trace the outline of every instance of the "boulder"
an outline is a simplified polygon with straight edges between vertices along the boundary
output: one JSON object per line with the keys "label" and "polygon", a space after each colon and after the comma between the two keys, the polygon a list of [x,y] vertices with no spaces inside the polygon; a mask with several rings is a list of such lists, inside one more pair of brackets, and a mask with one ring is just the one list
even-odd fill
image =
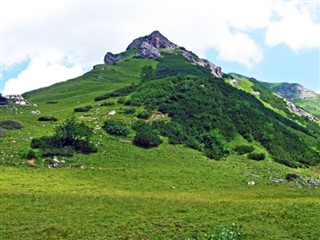
{"label": "boulder", "polygon": [[114,55],[113,53],[109,52],[108,51],[104,58],[104,63],[107,64],[113,64],[117,62],[122,59],[122,54],[118,54]]}

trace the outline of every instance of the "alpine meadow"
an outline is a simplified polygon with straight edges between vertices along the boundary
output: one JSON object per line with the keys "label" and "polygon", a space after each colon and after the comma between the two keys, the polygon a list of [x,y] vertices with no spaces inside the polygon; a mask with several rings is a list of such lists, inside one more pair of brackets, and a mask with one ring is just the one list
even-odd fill
{"label": "alpine meadow", "polygon": [[319,227],[320,211],[320,98],[318,94],[299,85],[281,83],[275,84],[267,83],[236,73],[226,73],[208,60],[200,58],[194,53],[170,41],[157,30],[150,34],[133,40],[124,52],[116,54],[109,52],[104,56],[104,64],[98,64],[82,76],[19,95],[0,96],[0,155],[1,204],[0,233],[1,239],[188,239],[194,240],[233,239],[320,239]]}

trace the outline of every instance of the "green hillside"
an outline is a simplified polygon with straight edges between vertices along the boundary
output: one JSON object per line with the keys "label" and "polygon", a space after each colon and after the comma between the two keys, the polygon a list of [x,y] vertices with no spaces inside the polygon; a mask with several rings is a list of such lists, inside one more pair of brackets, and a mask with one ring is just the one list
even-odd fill
{"label": "green hillside", "polygon": [[[317,239],[320,210],[319,125],[294,115],[285,108],[282,102],[261,85],[241,80],[241,90],[229,85],[229,75],[225,74],[223,80],[213,76],[207,68],[196,65],[182,56],[180,51],[164,51],[157,59],[144,59],[131,49],[123,53],[123,58],[115,63],[98,65],[83,76],[23,94],[30,106],[18,106],[12,103],[0,109],[1,146],[0,167],[1,204],[0,233],[1,239],[210,239],[205,235],[212,231],[217,239]],[[89,154],[71,153],[73,145],[61,146],[67,143],[59,130],[66,126],[66,119],[77,121],[71,130],[81,136],[83,123],[91,128],[90,142],[98,151]],[[31,149],[31,144],[45,136],[49,140],[59,140],[50,150],[39,147]],[[252,89],[261,92],[258,98],[251,94]],[[51,163],[56,157],[59,163],[56,169]],[[83,143],[85,139],[73,137],[79,143]],[[7,120],[17,121],[21,127]],[[49,121],[39,121],[40,116]],[[218,238],[225,234],[230,238]]]}
{"label": "green hillside", "polygon": [[309,90],[298,84],[292,83],[273,83],[261,82],[262,84],[281,96],[286,98],[304,109],[312,114],[318,118],[320,118],[320,95],[316,93],[313,91]]}

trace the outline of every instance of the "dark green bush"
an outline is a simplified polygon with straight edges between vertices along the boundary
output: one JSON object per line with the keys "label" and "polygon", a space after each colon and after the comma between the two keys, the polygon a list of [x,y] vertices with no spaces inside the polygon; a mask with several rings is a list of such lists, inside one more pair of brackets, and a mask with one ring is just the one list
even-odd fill
{"label": "dark green bush", "polygon": [[87,112],[91,110],[92,108],[92,106],[86,106],[82,107],[79,107],[74,109],[75,112]]}
{"label": "dark green bush", "polygon": [[288,181],[294,181],[298,179],[300,177],[296,174],[292,173],[288,173],[287,175],[286,173],[285,179]]}
{"label": "dark green bush", "polygon": [[60,148],[47,148],[42,150],[42,155],[43,157],[56,156],[70,157],[74,155],[75,151],[73,147],[64,147]]}
{"label": "dark green bush", "polygon": [[105,102],[99,105],[102,106],[114,106],[115,104],[116,103],[109,101],[111,102]]}
{"label": "dark green bush", "polygon": [[153,66],[144,66],[141,71],[140,75],[141,81],[148,81],[154,78],[155,74],[155,70],[151,67]]}
{"label": "dark green bush", "polygon": [[130,93],[134,92],[137,88],[137,86],[133,84],[129,86],[119,89],[113,91],[97,97],[93,100],[98,101],[99,101],[115,97],[124,96],[128,95]]}
{"label": "dark green bush", "polygon": [[20,123],[16,121],[10,120],[2,120],[4,121],[0,121],[0,128],[6,129],[8,130],[21,129],[25,127]]}
{"label": "dark green bush", "polygon": [[112,135],[121,136],[127,136],[130,132],[128,127],[123,123],[119,121],[113,120],[106,120],[102,128],[108,133]]}
{"label": "dark green bush", "polygon": [[29,150],[26,154],[25,158],[28,160],[34,159],[38,159],[38,157],[37,153],[33,150],[31,150],[33,149]]}
{"label": "dark green bush", "polygon": [[260,161],[260,160],[264,160],[265,158],[265,154],[263,153],[249,153],[248,156],[249,159]]}
{"label": "dark green bush", "polygon": [[136,112],[136,109],[134,108],[130,108],[126,109],[122,112],[125,114],[132,114]]}
{"label": "dark green bush", "polygon": [[56,117],[52,116],[41,116],[43,117],[39,117],[38,120],[39,121],[51,121],[56,122],[58,119]]}
{"label": "dark green bush", "polygon": [[123,104],[127,101],[126,100],[124,97],[120,97],[117,102],[119,104]]}
{"label": "dark green bush", "polygon": [[249,145],[239,145],[235,147],[235,151],[239,154],[242,155],[248,153],[250,153],[254,151],[254,147]]}
{"label": "dark green bush", "polygon": [[147,123],[144,123],[146,124],[140,126],[137,130],[136,135],[133,140],[133,144],[140,147],[145,148],[151,148],[156,147],[162,143],[162,141],[159,136],[157,131],[153,129],[151,125]]}
{"label": "dark green bush", "polygon": [[150,111],[145,111],[138,113],[137,118],[142,119],[148,119],[152,114],[152,112]]}
{"label": "dark green bush", "polygon": [[72,117],[67,118],[65,122],[61,126],[56,127],[54,136],[45,136],[38,138],[32,139],[31,144],[31,148],[38,148],[42,150],[42,155],[52,156],[53,155],[59,155],[64,156],[72,155],[76,151],[82,153],[92,153],[98,150],[91,144],[90,139],[92,135],[92,129],[90,128],[82,122],[77,122],[75,116],[70,116]]}

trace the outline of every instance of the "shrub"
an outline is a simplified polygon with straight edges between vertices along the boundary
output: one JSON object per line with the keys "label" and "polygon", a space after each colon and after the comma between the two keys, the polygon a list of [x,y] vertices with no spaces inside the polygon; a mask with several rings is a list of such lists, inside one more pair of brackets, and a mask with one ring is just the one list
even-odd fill
{"label": "shrub", "polygon": [[77,152],[80,152],[84,154],[95,153],[99,150],[92,144],[91,143],[84,140],[79,140],[75,142],[75,146],[74,147]]}
{"label": "shrub", "polygon": [[136,112],[136,109],[134,108],[130,108],[126,109],[122,112],[125,114],[132,114]]}
{"label": "shrub", "polygon": [[141,81],[147,81],[153,79],[155,75],[155,70],[151,67],[153,66],[144,66],[141,71],[140,75]]}
{"label": "shrub", "polygon": [[38,159],[38,157],[37,153],[33,150],[31,150],[33,149],[29,150],[26,154],[25,158],[28,160],[34,159]]}
{"label": "shrub", "polygon": [[48,101],[45,103],[50,104],[57,104],[59,102],[57,101]]}
{"label": "shrub", "polygon": [[116,104],[113,102],[105,102],[101,104],[99,105],[101,106],[113,106]]}
{"label": "shrub", "polygon": [[162,141],[159,136],[157,131],[152,128],[150,124],[145,123],[144,125],[140,126],[137,130],[136,136],[134,137],[133,142],[134,145],[144,148],[151,148],[156,147],[162,143]]}
{"label": "shrub", "polygon": [[38,138],[32,139],[31,144],[31,148],[40,148],[42,151],[42,155],[47,156],[57,155],[66,156],[72,156],[75,151],[83,153],[88,153],[95,152],[98,150],[90,143],[90,139],[92,135],[92,129],[87,126],[82,122],[77,122],[74,116],[70,116],[72,117],[67,118],[65,122],[60,126],[56,127],[54,136],[45,136]]}
{"label": "shrub", "polygon": [[63,147],[61,148],[51,148],[43,149],[42,151],[42,155],[43,157],[56,156],[70,157],[74,155],[75,151],[72,147]]}
{"label": "shrub", "polygon": [[288,173],[290,174],[286,174],[285,179],[288,181],[294,181],[298,179],[300,177],[298,175],[293,173]]}
{"label": "shrub", "polygon": [[58,119],[56,117],[52,116],[41,116],[43,117],[39,117],[38,120],[39,121],[51,121],[56,122]]}
{"label": "shrub", "polygon": [[265,153],[249,153],[248,156],[249,159],[260,161],[260,160],[264,160],[265,158]]}
{"label": "shrub", "polygon": [[138,113],[137,118],[142,119],[148,119],[152,114],[152,112],[150,111],[145,111]]}
{"label": "shrub", "polygon": [[2,120],[4,121],[0,121],[0,128],[6,129],[8,130],[21,129],[25,127],[20,123],[16,121],[10,120]]}
{"label": "shrub", "polygon": [[117,102],[119,104],[123,104],[127,101],[126,100],[124,97],[120,97]]}
{"label": "shrub", "polygon": [[90,111],[91,108],[92,110],[92,106],[85,106],[83,107],[79,107],[74,109],[75,112],[86,112]]}
{"label": "shrub", "polygon": [[248,153],[250,153],[254,151],[254,147],[249,145],[239,145],[235,147],[235,151],[239,154],[242,155]]}
{"label": "shrub", "polygon": [[121,136],[126,136],[130,133],[128,127],[123,123],[119,121],[113,120],[108,120],[107,122],[106,120],[102,128],[108,133],[112,135]]}
{"label": "shrub", "polygon": [[137,86],[133,84],[132,85],[119,89],[113,91],[97,97],[93,100],[98,101],[99,101],[115,97],[121,96],[125,96],[129,94],[130,93],[134,92],[137,88]]}

